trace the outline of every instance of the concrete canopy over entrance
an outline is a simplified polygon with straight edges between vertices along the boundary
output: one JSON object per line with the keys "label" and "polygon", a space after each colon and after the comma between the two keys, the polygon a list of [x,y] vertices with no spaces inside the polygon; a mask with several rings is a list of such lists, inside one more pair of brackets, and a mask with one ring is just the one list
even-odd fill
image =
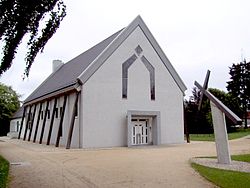
{"label": "concrete canopy over entrance", "polygon": [[134,144],[132,144],[133,134],[132,129],[133,125],[132,120],[134,118],[139,118],[141,117],[146,118],[144,117],[152,118],[152,143],[153,145],[157,145],[161,144],[161,137],[160,120],[160,111],[142,111],[132,110],[128,110],[127,115],[127,146],[130,147]]}

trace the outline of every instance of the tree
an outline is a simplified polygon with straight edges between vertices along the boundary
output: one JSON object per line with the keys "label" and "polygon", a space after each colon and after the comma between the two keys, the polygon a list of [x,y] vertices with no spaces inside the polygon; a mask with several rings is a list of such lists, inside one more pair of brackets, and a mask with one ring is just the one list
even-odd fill
{"label": "tree", "polygon": [[[210,106],[210,101],[204,96],[201,107],[200,111],[198,111],[198,106],[200,99],[201,95],[200,90],[195,87],[194,86],[192,93],[194,95],[190,97],[189,101],[185,101],[186,123],[187,121],[188,128],[190,133],[213,133],[212,118]],[[235,113],[238,115],[242,112],[241,111],[240,105],[238,99],[231,95],[231,94],[215,88],[209,88],[208,91],[214,95],[216,97],[224,104]],[[233,122],[230,119],[226,118],[226,123],[228,132],[234,131],[235,129]]]}
{"label": "tree", "polygon": [[19,107],[20,107],[19,96],[10,86],[7,86],[1,83],[0,84],[0,131],[0,135],[6,134],[8,130],[9,125],[9,121],[12,116],[14,112],[16,112]]}
{"label": "tree", "polygon": [[227,89],[231,95],[238,99],[242,109],[242,112],[241,117],[245,117],[245,128],[247,128],[247,111],[249,107],[250,101],[250,62],[247,63],[245,59],[244,61],[238,64],[233,64],[232,67],[229,67],[230,70],[229,73],[231,77],[230,76],[230,81],[227,82]]}
{"label": "tree", "polygon": [[[225,92],[225,91],[214,88],[209,88],[209,92],[211,93],[217,98],[232,111],[237,115],[238,115],[239,117],[242,112],[238,98],[235,98],[232,94],[228,93]],[[227,130],[229,132],[234,131],[235,127],[234,123],[228,118],[226,116],[226,120]]]}
{"label": "tree", "polygon": [[[0,0],[0,39],[3,44],[3,56],[1,60],[0,71],[0,75],[11,67],[13,59],[14,59],[17,49],[23,38],[27,34],[29,34],[29,39],[27,43],[28,49],[27,53],[25,58],[26,64],[24,75],[28,77],[31,66],[38,52],[42,52],[47,42],[53,35],[59,27],[61,22],[66,15],[66,7],[62,0]],[[46,26],[41,30],[41,24]],[[45,18],[48,19],[45,24],[44,23]]]}
{"label": "tree", "polygon": [[189,101],[186,100],[185,103],[185,107],[186,121],[188,129],[190,133],[213,133],[213,129],[211,120],[211,116],[209,115],[210,111],[210,107],[209,102],[204,95],[202,105],[200,111],[198,111],[198,107],[201,95],[201,94],[200,90],[196,87],[194,87],[192,91],[193,96],[190,97]]}

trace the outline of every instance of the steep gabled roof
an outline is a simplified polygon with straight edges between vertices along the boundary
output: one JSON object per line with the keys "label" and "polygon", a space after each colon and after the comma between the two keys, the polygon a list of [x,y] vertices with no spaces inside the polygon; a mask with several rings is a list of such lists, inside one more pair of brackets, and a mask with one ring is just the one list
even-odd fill
{"label": "steep gabled roof", "polygon": [[24,109],[24,106],[22,106],[12,115],[11,119],[13,119],[22,118]]}
{"label": "steep gabled roof", "polygon": [[185,90],[187,89],[184,83],[181,79],[172,65],[159,45],[146,25],[140,16],[137,16],[133,22],[128,26],[117,36],[115,40],[111,42],[107,48],[99,55],[99,57],[94,60],[83,72],[78,78],[79,82],[83,84],[92,76],[105,61],[121,44],[137,27],[140,27],[143,32],[162,61],[174,80],[184,95]]}
{"label": "steep gabled roof", "polygon": [[122,30],[120,30],[109,37],[88,50],[73,59],[61,66],[58,70],[54,72],[25,100],[25,103],[35,100],[39,98],[61,90],[65,88],[70,87],[76,84],[77,80],[77,77],[89,66],[98,56],[117,36],[121,31]]}
{"label": "steep gabled roof", "polygon": [[128,26],[124,29],[117,32],[98,44],[70,61],[62,66],[55,72],[50,75],[25,101],[26,104],[49,96],[53,96],[61,92],[64,92],[66,88],[74,89],[74,85],[78,83],[84,84],[98,69],[105,61],[121,44],[137,27],[140,27],[143,32],[162,61],[176,83],[184,95],[184,93],[187,88],[164,53],[144,22],[140,16],[137,16],[133,22]]}

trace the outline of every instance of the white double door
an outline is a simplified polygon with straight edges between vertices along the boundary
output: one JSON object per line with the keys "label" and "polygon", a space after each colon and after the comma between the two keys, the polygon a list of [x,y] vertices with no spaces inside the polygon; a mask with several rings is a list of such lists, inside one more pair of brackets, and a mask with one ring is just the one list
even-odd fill
{"label": "white double door", "polygon": [[152,129],[150,121],[150,119],[140,118],[133,118],[132,121],[132,145],[144,145],[151,144],[152,142],[151,129]]}

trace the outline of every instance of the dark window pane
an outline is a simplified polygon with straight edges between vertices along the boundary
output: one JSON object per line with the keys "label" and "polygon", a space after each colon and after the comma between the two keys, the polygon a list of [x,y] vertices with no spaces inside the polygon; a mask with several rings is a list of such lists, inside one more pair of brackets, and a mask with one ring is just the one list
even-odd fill
{"label": "dark window pane", "polygon": [[137,58],[137,57],[134,53],[132,56],[125,61],[122,65],[122,98],[127,98],[127,91],[128,75],[128,69],[134,62]]}
{"label": "dark window pane", "polygon": [[141,59],[144,64],[148,70],[150,74],[150,92],[151,100],[155,100],[155,72],[154,68],[151,64],[145,57],[146,56],[142,56]]}
{"label": "dark window pane", "polygon": [[48,119],[50,119],[50,109],[49,111],[48,109],[47,114]]}
{"label": "dark window pane", "polygon": [[63,107],[60,107],[60,117],[62,117],[62,115]]}
{"label": "dark window pane", "polygon": [[139,46],[141,45],[138,45],[135,50],[138,56],[139,55],[143,52],[141,51],[143,51],[141,47]]}
{"label": "dark window pane", "polygon": [[58,108],[56,108],[55,111],[55,118],[58,118]]}
{"label": "dark window pane", "polygon": [[75,114],[75,117],[79,116],[78,115],[78,101],[75,108],[76,108]]}

